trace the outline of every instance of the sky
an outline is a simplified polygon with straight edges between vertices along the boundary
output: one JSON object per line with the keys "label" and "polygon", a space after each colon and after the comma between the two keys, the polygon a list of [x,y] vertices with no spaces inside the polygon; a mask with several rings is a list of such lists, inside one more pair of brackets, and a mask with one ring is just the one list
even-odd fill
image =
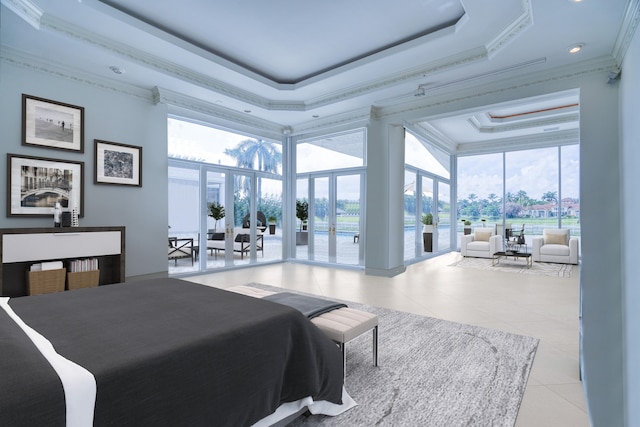
{"label": "sky", "polygon": [[[544,193],[558,191],[558,147],[550,147],[541,149],[507,152],[505,157],[506,171],[506,192],[516,193],[521,190],[526,191],[527,195],[534,199],[541,199]],[[491,193],[502,196],[503,166],[503,158],[502,153],[464,157],[458,158],[458,199],[465,199],[471,194],[477,195],[480,199],[485,198]],[[577,146],[562,146],[562,197],[579,198],[579,151]]]}
{"label": "sky", "polygon": [[[530,198],[541,199],[544,193],[558,191],[558,147],[550,147],[541,149],[507,152],[505,156],[506,160],[506,191],[514,193],[524,189]],[[207,163],[235,166],[235,160],[224,154],[224,148],[233,148],[240,142],[251,137],[178,120],[169,119],[169,154],[188,153],[189,157],[204,159]],[[493,193],[501,198],[503,175],[503,153],[458,157],[458,199],[464,199],[473,193],[482,199]],[[362,158],[346,155],[310,144],[300,144],[300,150],[296,160],[300,171],[317,171],[361,166],[363,162]],[[579,148],[575,146],[562,146],[562,197],[579,198]],[[405,154],[408,163],[441,176],[449,177],[449,172],[408,132]],[[345,184],[340,192],[343,198],[359,198],[359,187]],[[281,189],[263,189],[263,191],[280,193]]]}

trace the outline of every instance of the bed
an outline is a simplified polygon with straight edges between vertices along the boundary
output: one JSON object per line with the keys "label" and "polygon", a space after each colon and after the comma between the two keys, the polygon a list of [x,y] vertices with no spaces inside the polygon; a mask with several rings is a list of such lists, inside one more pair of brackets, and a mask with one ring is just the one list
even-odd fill
{"label": "bed", "polygon": [[[249,426],[272,419],[275,410],[288,405],[308,405],[317,412],[334,415],[354,405],[343,388],[343,366],[339,348],[297,310],[280,304],[176,279],[167,278],[119,284],[22,298],[1,298],[0,318],[0,425],[27,425],[210,426]],[[54,347],[53,361],[44,358]],[[61,372],[73,367],[70,376]]]}

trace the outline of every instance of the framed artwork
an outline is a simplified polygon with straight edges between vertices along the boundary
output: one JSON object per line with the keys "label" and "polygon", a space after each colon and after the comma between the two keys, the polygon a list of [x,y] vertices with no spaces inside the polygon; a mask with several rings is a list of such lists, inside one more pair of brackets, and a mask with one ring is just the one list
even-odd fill
{"label": "framed artwork", "polygon": [[94,182],[97,184],[108,184],[134,186],[142,187],[142,147],[100,140],[95,139],[95,155]]}
{"label": "framed artwork", "polygon": [[23,112],[22,117],[22,127],[23,145],[43,147],[73,151],[84,153],[84,107],[77,106],[22,94],[22,101]]}
{"label": "framed artwork", "polygon": [[84,212],[83,203],[84,162],[51,159],[13,154],[7,154],[7,216],[19,216],[23,215],[36,216],[53,216],[53,209],[58,201],[64,210],[78,209],[78,216],[82,217]]}

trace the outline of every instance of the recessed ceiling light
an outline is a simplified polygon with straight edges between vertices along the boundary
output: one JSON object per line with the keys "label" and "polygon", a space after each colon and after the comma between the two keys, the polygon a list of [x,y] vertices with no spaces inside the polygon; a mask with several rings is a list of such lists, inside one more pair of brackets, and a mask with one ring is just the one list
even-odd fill
{"label": "recessed ceiling light", "polygon": [[578,43],[568,48],[568,52],[572,54],[574,54],[580,52],[584,46],[584,44],[582,43]]}
{"label": "recessed ceiling light", "polygon": [[244,112],[247,113],[251,113],[251,110],[247,109],[245,109]]}
{"label": "recessed ceiling light", "polygon": [[315,118],[319,118],[319,115],[314,115],[311,117]]}
{"label": "recessed ceiling light", "polygon": [[117,66],[110,66],[109,69],[114,73],[120,75],[124,73],[124,69],[121,68]]}

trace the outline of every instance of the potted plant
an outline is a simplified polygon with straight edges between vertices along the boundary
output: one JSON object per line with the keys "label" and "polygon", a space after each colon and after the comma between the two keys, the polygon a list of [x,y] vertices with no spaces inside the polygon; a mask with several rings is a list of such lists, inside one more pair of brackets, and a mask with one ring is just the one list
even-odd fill
{"label": "potted plant", "polygon": [[306,231],[307,227],[308,213],[308,202],[306,201],[296,200],[296,216],[301,222],[301,230],[296,232],[296,245],[304,245],[308,244],[308,234]]}
{"label": "potted plant", "polygon": [[423,232],[423,244],[425,252],[432,252],[433,242],[433,213],[422,214]]}
{"label": "potted plant", "polygon": [[214,228],[214,232],[216,232],[217,226],[218,221],[223,218],[225,217],[225,211],[224,206],[214,201],[215,202],[208,203],[208,216],[213,218],[215,221]]}
{"label": "potted plant", "polygon": [[423,233],[429,232],[433,232],[433,216],[432,212],[427,214],[423,214],[422,217],[423,229]]}
{"label": "potted plant", "polygon": [[462,221],[464,225],[464,235],[468,235],[471,234],[471,221],[464,219]]}
{"label": "potted plant", "polygon": [[270,235],[274,235],[275,233],[275,231],[277,219],[276,217],[272,215],[267,218],[269,229],[269,233]]}
{"label": "potted plant", "polygon": [[306,230],[306,226],[308,218],[308,203],[307,201],[303,201],[297,200],[296,203],[296,216],[301,222],[301,230]]}

